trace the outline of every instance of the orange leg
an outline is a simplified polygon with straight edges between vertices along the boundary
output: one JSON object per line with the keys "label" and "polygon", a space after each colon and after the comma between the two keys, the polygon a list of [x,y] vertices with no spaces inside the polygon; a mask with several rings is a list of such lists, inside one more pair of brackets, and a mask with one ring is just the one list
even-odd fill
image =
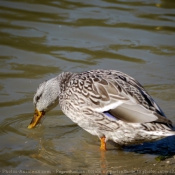
{"label": "orange leg", "polygon": [[101,139],[100,137],[101,143],[100,149],[104,151],[106,151],[106,146],[105,137],[102,137]]}

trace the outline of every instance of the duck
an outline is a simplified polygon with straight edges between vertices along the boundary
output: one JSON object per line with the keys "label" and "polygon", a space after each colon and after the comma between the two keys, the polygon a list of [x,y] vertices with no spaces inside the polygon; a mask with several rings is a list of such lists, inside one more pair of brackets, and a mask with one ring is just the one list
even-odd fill
{"label": "duck", "polygon": [[33,101],[35,107],[34,114],[30,124],[28,126],[29,129],[33,128],[40,123],[43,116],[59,104],[63,113],[79,126],[91,134],[97,136],[100,140],[100,150],[107,151],[106,144],[108,140],[111,140],[117,144],[123,146],[141,144],[145,142],[151,142],[162,139],[166,137],[175,135],[172,123],[165,115],[161,109],[139,82],[130,76],[122,72],[115,70],[110,70],[99,69],[95,70],[92,70],[79,73],[65,72],[60,73],[59,75],[40,84],[34,96]]}

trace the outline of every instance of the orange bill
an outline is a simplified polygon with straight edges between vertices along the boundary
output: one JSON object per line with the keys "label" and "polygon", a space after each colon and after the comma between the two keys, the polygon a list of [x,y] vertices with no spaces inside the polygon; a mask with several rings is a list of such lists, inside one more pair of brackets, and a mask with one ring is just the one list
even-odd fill
{"label": "orange bill", "polygon": [[28,125],[28,129],[34,128],[39,122],[42,117],[44,114],[44,112],[41,112],[36,109],[35,110],[34,116],[29,126]]}

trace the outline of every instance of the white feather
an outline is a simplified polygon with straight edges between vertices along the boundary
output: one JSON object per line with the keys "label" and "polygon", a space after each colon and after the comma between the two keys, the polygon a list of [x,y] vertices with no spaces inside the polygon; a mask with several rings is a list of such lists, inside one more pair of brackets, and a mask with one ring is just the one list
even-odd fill
{"label": "white feather", "polygon": [[118,102],[108,104],[102,107],[97,108],[93,108],[94,111],[99,112],[110,111],[108,110],[113,109],[121,105],[122,103],[123,105],[123,101],[116,101]]}

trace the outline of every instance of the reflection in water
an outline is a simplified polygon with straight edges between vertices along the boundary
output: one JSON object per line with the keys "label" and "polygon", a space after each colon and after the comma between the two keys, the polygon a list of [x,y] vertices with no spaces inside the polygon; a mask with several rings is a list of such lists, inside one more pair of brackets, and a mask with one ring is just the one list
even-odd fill
{"label": "reflection in water", "polygon": [[105,151],[101,151],[101,161],[100,159],[101,173],[103,174],[107,174],[108,172],[107,163],[105,155]]}
{"label": "reflection in water", "polygon": [[[38,151],[37,152],[30,155],[30,157],[34,158],[35,159],[39,160],[46,163],[47,164],[51,165],[52,166],[60,166],[61,164],[60,160],[56,158],[58,157],[54,155],[57,153],[55,152],[47,151],[43,145],[42,144],[42,140],[40,137],[40,142],[38,144],[38,149],[37,147]],[[53,146],[52,144],[51,146]],[[57,154],[59,154],[58,152]]]}
{"label": "reflection in water", "polygon": [[175,41],[175,5],[174,0],[142,1],[115,1],[111,0],[83,1],[74,0],[70,1],[49,1],[39,2],[35,0],[30,2],[21,1],[21,0],[10,1],[0,0],[0,7],[0,104],[1,108],[0,127],[0,136],[1,142],[0,146],[1,164],[1,168],[8,169],[34,169],[51,170],[52,173],[57,170],[96,171],[106,174],[111,171],[142,167],[149,168],[155,163],[154,159],[156,155],[167,155],[174,154],[174,138],[168,138],[163,141],[119,149],[115,146],[109,144],[109,150],[105,152],[99,152],[99,142],[97,138],[87,133],[73,123],[58,109],[48,113],[46,118],[40,127],[30,130],[26,129],[33,113],[32,99],[38,85],[43,81],[55,76],[63,71],[67,71],[78,72],[100,68],[120,70],[138,79],[146,88],[165,112],[169,119],[175,122],[174,111],[175,93],[174,89],[175,79],[174,49]]}
{"label": "reflection in water", "polygon": [[175,155],[175,137],[173,136],[171,137],[169,137],[155,142],[149,143],[145,143],[140,145],[130,146],[126,147],[124,150],[131,152],[136,152],[142,154],[150,154],[166,156],[171,156]]}

